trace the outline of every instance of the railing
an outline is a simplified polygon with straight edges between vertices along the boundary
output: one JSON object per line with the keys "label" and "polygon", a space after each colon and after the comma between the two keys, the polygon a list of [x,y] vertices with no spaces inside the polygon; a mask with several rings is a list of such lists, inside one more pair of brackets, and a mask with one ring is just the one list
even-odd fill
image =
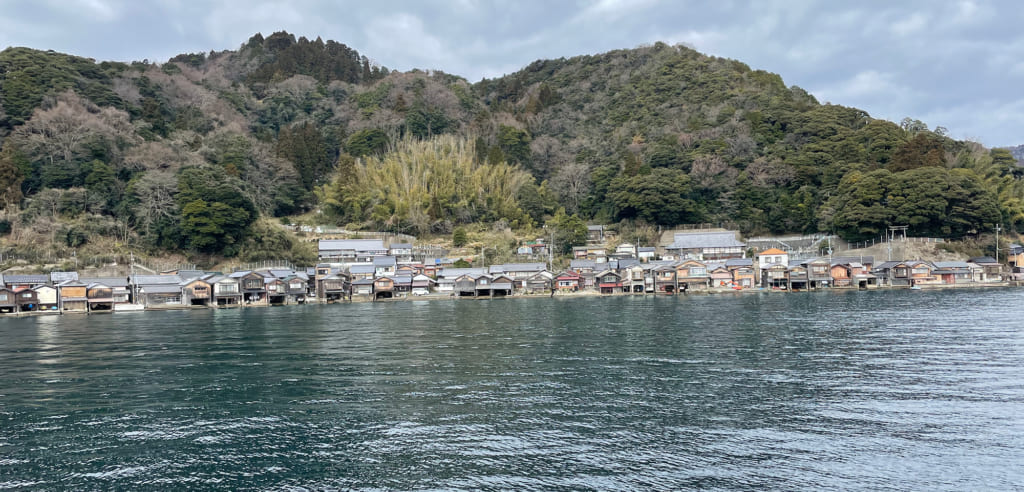
{"label": "railing", "polygon": [[267,260],[263,261],[242,264],[232,270],[236,271],[259,270],[280,269],[295,270],[295,266],[290,261],[284,260]]}
{"label": "railing", "polygon": [[882,235],[881,237],[863,241],[846,243],[845,248],[839,243],[832,249],[837,250],[850,250],[868,248],[875,245],[884,244],[892,242],[899,243],[947,243],[949,240],[943,238],[927,237],[899,237],[891,241]]}
{"label": "railing", "polygon": [[417,237],[401,233],[377,231],[353,231],[338,227],[320,226],[306,226],[284,225],[284,228],[297,232],[303,232],[319,236],[317,239],[322,239],[322,236],[349,236],[357,236],[361,238],[380,239],[389,243],[397,242],[402,243],[413,243]]}

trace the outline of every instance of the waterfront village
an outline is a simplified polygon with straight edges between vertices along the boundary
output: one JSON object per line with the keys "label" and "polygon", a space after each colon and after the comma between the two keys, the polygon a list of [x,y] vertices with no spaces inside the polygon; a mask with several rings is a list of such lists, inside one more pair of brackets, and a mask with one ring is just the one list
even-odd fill
{"label": "waterfront village", "polygon": [[[166,309],[247,307],[340,302],[438,298],[451,299],[489,299],[512,296],[668,294],[758,291],[789,292],[835,289],[911,288],[1019,285],[1024,265],[1024,246],[1012,245],[1005,265],[990,257],[944,262],[917,260],[878,261],[872,256],[804,256],[780,242],[779,247],[766,247],[748,258],[749,245],[740,240],[737,232],[724,230],[676,231],[672,243],[654,248],[622,243],[612,250],[605,246],[603,226],[588,226],[588,246],[575,247],[568,268],[556,272],[544,261],[496,264],[474,267],[457,267],[454,259],[428,256],[437,249],[378,239],[319,239],[319,262],[315,267],[303,268],[273,266],[227,273],[179,269],[151,274],[132,274],[121,277],[86,277],[74,272],[52,272],[48,274],[4,274],[0,279],[0,314],[17,315],[88,313]],[[529,259],[552,258],[547,244],[540,240],[521,246],[518,253]]]}

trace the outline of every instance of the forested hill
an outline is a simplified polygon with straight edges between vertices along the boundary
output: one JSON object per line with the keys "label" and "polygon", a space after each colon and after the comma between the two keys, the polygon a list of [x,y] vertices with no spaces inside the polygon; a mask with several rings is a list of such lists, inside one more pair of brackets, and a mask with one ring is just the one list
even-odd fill
{"label": "forested hill", "polygon": [[377,230],[446,234],[459,224],[500,221],[525,229],[551,221],[640,222],[661,225],[711,222],[734,226],[749,234],[833,231],[852,239],[877,236],[889,224],[908,224],[914,234],[951,237],[1001,224],[1017,228],[1024,225],[1024,186],[1010,151],[955,140],[919,121],[877,121],[859,109],[821,103],[801,88],[786,86],[779,75],[752,69],[738,61],[707,56],[685,47],[660,44],[590,56],[536,61],[517,73],[476,83],[437,71],[394,72],[338,42],[297,38],[284,32],[252,37],[237,50],[179,55],[166,62],[103,62],[25,48],[9,48],[0,53],[0,189],[6,245],[46,239],[65,249],[99,245],[262,257],[295,254],[291,239],[257,219],[288,216]]}

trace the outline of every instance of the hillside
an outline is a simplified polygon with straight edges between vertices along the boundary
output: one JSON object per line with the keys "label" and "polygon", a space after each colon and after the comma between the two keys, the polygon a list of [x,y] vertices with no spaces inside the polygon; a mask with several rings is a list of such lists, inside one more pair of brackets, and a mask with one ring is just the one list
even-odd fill
{"label": "hillside", "polygon": [[103,62],[22,47],[0,51],[0,224],[6,253],[46,259],[145,250],[151,254],[184,253],[192,258],[235,257],[250,260],[277,258],[309,261],[309,249],[274,225],[275,220],[342,224],[354,228],[446,235],[463,224],[494,223],[528,231],[548,223],[570,231],[586,221],[663,226],[690,223],[715,223],[751,234],[834,231],[851,240],[874,236],[891,223],[910,224],[911,234],[957,237],[1001,223],[1007,228],[1024,226],[1024,185],[1011,152],[953,140],[914,119],[896,123],[874,119],[859,109],[819,103],[803,89],[786,85],[778,75],[679,46],[655,45],[588,56],[536,61],[513,75],[473,83],[443,72],[392,72],[341,43],[278,34],[253,36],[237,50],[179,55],[162,64]]}
{"label": "hillside", "polygon": [[1016,158],[1018,162],[1022,165],[1024,165],[1024,145],[1021,145],[1007,149],[1010,151],[1014,158]]}

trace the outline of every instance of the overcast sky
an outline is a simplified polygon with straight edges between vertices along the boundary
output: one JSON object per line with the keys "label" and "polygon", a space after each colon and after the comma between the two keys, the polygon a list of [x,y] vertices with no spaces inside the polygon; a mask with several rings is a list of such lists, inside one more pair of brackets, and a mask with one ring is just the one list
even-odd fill
{"label": "overcast sky", "polygon": [[801,86],[822,101],[858,107],[876,117],[898,121],[907,116],[947,128],[953,137],[978,141],[989,146],[1024,145],[1024,6],[1014,1],[955,0],[945,1],[847,1],[762,0],[754,1],[613,0],[593,1],[518,0],[513,2],[469,0],[436,1],[222,0],[0,0],[0,47],[21,46],[55,50],[102,60],[166,60],[177,53],[236,49],[253,34],[286,30],[299,36],[337,40],[391,69],[439,69],[474,81],[516,71],[536,59],[591,54],[658,41],[684,43],[704,53],[740,60],[750,66],[781,74],[787,84]]}

